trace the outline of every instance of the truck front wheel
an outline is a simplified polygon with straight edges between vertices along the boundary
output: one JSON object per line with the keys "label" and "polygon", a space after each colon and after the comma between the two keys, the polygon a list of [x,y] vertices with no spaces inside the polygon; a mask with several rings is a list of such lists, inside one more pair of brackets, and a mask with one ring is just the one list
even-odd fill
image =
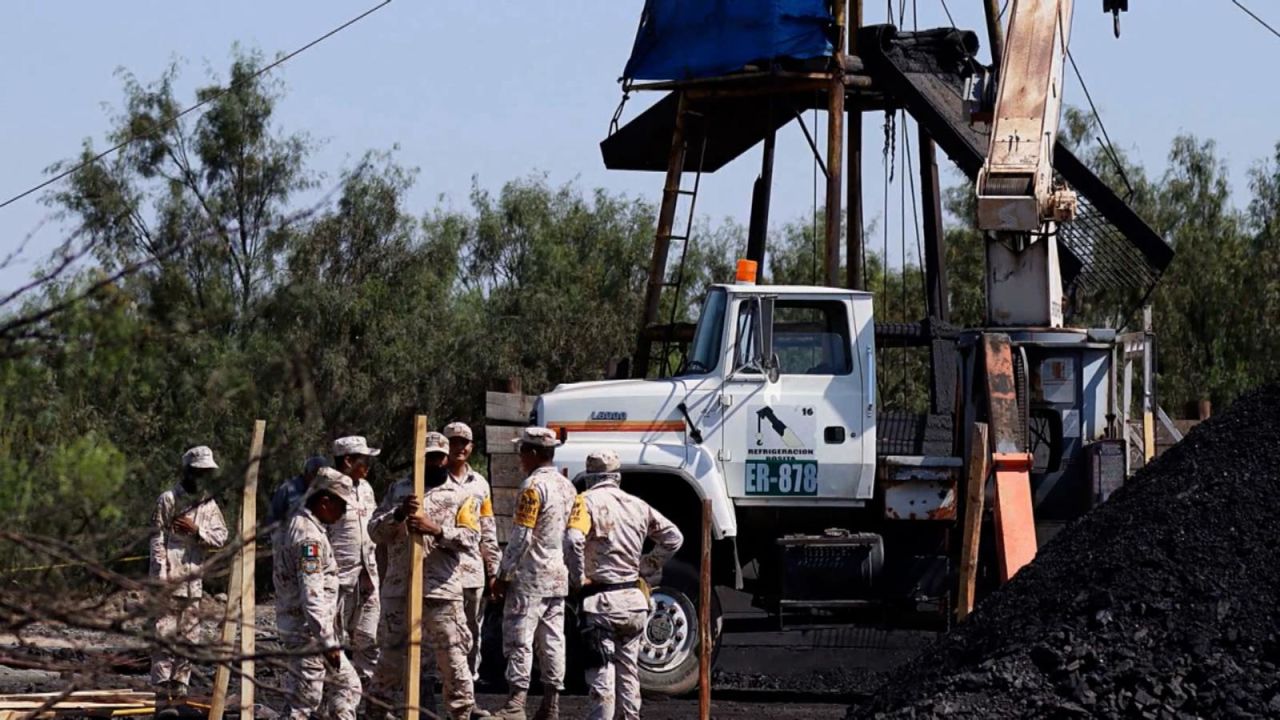
{"label": "truck front wheel", "polygon": [[[698,687],[700,637],[698,627],[699,576],[694,566],[680,560],[671,560],[664,569],[662,583],[652,590],[653,608],[642,636],[639,657],[641,687],[645,690],[668,695],[685,695]],[[711,603],[712,657],[713,663],[718,650],[722,624],[720,603],[714,590]]]}

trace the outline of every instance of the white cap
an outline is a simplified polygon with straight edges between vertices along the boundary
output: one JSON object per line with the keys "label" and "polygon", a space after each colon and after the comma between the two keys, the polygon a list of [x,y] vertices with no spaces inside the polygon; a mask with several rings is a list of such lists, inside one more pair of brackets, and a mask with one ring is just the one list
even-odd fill
{"label": "white cap", "polygon": [[196,446],[186,451],[182,458],[182,464],[184,468],[189,467],[203,469],[216,469],[219,467],[214,460],[213,453],[209,447],[205,446]]}
{"label": "white cap", "polygon": [[473,441],[473,433],[470,427],[466,423],[456,421],[448,424],[443,430],[443,434],[447,439],[459,438],[463,438],[469,441]]}
{"label": "white cap", "polygon": [[309,498],[323,492],[331,494],[350,505],[359,502],[352,485],[350,478],[331,468],[320,468],[316,477],[308,488],[305,496]]}
{"label": "white cap", "polygon": [[561,444],[557,434],[554,430],[544,427],[533,426],[524,428],[519,436],[513,439],[512,443],[518,445],[528,445],[536,447],[543,447],[552,448],[557,447]]}
{"label": "white cap", "polygon": [[425,440],[425,454],[429,455],[434,452],[449,454],[449,443],[447,438],[442,434],[435,431],[426,433]]}
{"label": "white cap", "polygon": [[364,436],[347,436],[335,440],[332,445],[332,456],[339,457],[353,455],[374,457],[379,455],[381,450],[377,448],[370,448]]}

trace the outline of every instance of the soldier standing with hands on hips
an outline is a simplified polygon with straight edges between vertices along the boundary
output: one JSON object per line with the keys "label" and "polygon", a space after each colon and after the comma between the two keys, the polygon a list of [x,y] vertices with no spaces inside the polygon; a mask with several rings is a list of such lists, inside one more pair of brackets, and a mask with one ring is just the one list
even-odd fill
{"label": "soldier standing with hands on hips", "polygon": [[[583,492],[576,498],[566,532],[566,559],[571,587],[582,594],[582,612],[578,626],[583,638],[587,681],[590,692],[589,720],[612,720],[616,704],[621,707],[621,717],[630,720],[639,719],[641,703],[638,657],[641,637],[649,612],[649,588],[660,581],[662,567],[680,548],[684,540],[678,528],[644,501],[622,490],[618,454],[608,450],[586,456],[586,473],[582,478]],[[651,552],[641,555],[646,539],[654,542]]]}

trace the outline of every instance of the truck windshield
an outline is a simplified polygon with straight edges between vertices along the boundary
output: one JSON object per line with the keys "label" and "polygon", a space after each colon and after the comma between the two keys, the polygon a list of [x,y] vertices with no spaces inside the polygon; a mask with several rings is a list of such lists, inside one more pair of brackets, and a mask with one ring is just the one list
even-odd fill
{"label": "truck windshield", "polygon": [[719,366],[723,333],[723,324],[726,307],[726,293],[723,289],[715,288],[710,291],[703,304],[702,311],[682,374],[707,374]]}

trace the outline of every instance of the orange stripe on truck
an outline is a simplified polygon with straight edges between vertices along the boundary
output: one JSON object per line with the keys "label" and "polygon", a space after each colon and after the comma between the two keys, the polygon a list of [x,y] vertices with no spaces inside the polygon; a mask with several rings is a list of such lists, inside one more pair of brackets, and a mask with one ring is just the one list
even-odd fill
{"label": "orange stripe on truck", "polygon": [[563,430],[567,432],[632,432],[636,433],[653,432],[682,432],[686,429],[683,420],[660,421],[656,420],[643,420],[641,421],[585,421],[558,423],[551,423],[548,427],[554,431]]}

